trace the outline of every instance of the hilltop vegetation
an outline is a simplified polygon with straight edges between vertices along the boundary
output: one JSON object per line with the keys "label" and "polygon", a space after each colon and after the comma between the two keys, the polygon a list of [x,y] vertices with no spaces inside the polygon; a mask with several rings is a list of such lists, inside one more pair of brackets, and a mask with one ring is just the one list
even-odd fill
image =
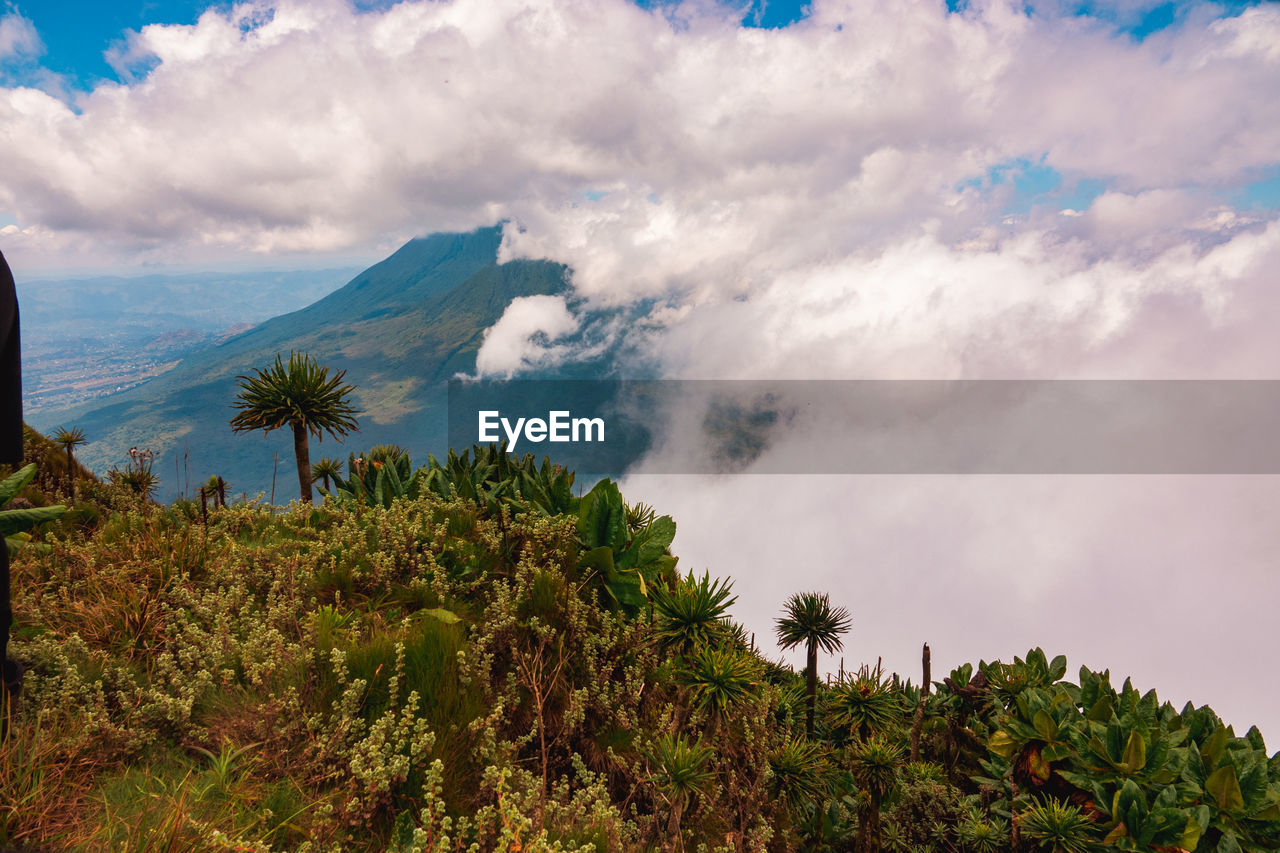
{"label": "hilltop vegetation", "polygon": [[[866,667],[830,685],[767,659],[732,619],[733,581],[677,571],[673,519],[626,501],[609,480],[580,495],[571,472],[483,447],[416,469],[399,447],[381,447],[350,462],[317,506],[153,504],[125,477],[79,483],[77,504],[15,556],[16,638],[11,651],[30,668],[9,738],[0,748],[0,842],[54,850],[144,851],[765,850],[1004,851],[1175,850],[1261,853],[1280,849],[1280,755],[1269,756],[1257,729],[1238,737],[1207,708],[1175,707],[1087,668],[1068,681],[1066,661],[1034,650],[1020,659],[961,667],[928,692]],[[780,613],[784,639],[838,649],[843,628],[836,600],[802,594]],[[66,502],[57,476],[40,481],[45,502]]]}

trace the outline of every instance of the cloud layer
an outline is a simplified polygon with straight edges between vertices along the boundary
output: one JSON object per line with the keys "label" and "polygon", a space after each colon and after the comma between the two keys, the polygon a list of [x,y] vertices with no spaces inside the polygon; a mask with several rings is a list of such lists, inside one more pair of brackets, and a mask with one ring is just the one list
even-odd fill
{"label": "cloud layer", "polygon": [[327,250],[512,217],[529,228],[514,250],[571,256],[588,292],[708,286],[747,286],[816,257],[841,257],[933,227],[950,243],[990,223],[1002,198],[960,183],[1012,158],[1039,158],[1068,176],[1099,176],[1120,192],[1203,190],[1240,183],[1280,151],[1280,103],[1257,95],[1280,84],[1280,10],[1268,6],[1159,33],[1138,44],[1091,18],[1025,15],[1003,2],[974,3],[964,14],[948,14],[940,2],[816,2],[810,19],[782,31],[750,30],[709,3],[648,12],[625,2],[518,0],[401,3],[384,12],[356,13],[340,0],[240,3],[228,14],[208,11],[195,26],[150,26],[132,35],[114,63],[138,79],[130,85],[104,84],[68,104],[35,88],[0,90],[1,154],[8,166],[0,180],[0,206],[35,232],[16,239],[15,251],[118,249],[164,255],[205,246],[234,251]]}

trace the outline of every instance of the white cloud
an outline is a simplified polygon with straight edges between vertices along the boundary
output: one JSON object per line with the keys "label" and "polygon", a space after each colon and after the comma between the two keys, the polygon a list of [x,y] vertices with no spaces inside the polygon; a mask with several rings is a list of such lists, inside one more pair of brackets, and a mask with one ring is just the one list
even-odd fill
{"label": "white cloud", "polygon": [[[1241,733],[1256,723],[1272,743],[1280,726],[1275,686],[1243,676],[1259,653],[1272,645],[1269,608],[1279,590],[1273,569],[1274,538],[1263,518],[1280,496],[1280,477],[739,476],[714,478],[632,475],[620,484],[627,499],[648,502],[676,518],[679,531],[673,547],[682,568],[733,576],[739,601],[733,610],[764,649],[774,649],[773,621],[788,594],[809,588],[826,592],[855,619],[841,656],[822,656],[822,669],[834,672],[842,655],[849,669],[883,656],[885,667],[919,683],[920,645],[931,643],[935,680],[963,662],[1012,658],[1036,646],[1069,656],[1069,678],[1084,664],[1158,693],[1179,707],[1187,700],[1210,705]],[[826,444],[809,452],[839,452]],[[803,652],[789,660],[802,667]]]}
{"label": "white cloud", "polygon": [[36,29],[30,20],[15,12],[0,15],[0,61],[16,57],[31,57],[43,53],[44,47]]}
{"label": "white cloud", "polygon": [[568,309],[564,297],[552,295],[535,295],[513,299],[497,322],[485,332],[483,342],[476,356],[477,375],[482,376],[501,376],[507,378],[520,371],[557,365],[569,354],[568,348],[555,346],[555,340],[577,331],[580,322]]}
{"label": "white cloud", "polygon": [[[1,143],[0,205],[25,222],[88,235],[121,258],[175,255],[209,246],[225,251],[276,252],[361,247],[386,238],[515,218],[529,227],[527,240],[513,249],[573,255],[585,291],[661,290],[715,277],[727,287],[745,287],[801,259],[866,251],[933,223],[950,241],[993,219],[993,203],[956,184],[1008,158],[1048,156],[1048,166],[1107,178],[1126,192],[1235,181],[1280,151],[1280,104],[1256,95],[1280,84],[1280,64],[1268,47],[1280,31],[1280,10],[1265,7],[1217,24],[1181,27],[1137,45],[1086,19],[1021,15],[1002,2],[982,3],[963,15],[948,15],[939,3],[817,1],[810,19],[783,31],[746,30],[710,4],[686,6],[680,26],[622,0],[465,0],[401,3],[384,12],[356,14],[341,0],[239,3],[228,14],[209,10],[192,26],[147,26],[130,38],[118,64],[133,68],[145,57],[159,63],[131,86],[103,84],[71,106],[32,89],[0,90],[0,120],[11,131]],[[602,202],[584,203],[583,191],[609,190]]]}

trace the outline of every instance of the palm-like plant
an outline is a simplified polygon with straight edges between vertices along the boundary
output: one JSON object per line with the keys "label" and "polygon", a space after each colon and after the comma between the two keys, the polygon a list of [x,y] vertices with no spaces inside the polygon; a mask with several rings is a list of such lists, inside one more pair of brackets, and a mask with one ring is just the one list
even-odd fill
{"label": "palm-like plant", "polygon": [[633,532],[638,532],[646,527],[656,519],[656,512],[653,507],[642,502],[632,505],[626,505],[626,520],[628,528]]}
{"label": "palm-like plant", "polygon": [[771,792],[793,810],[820,803],[829,792],[831,783],[831,770],[825,753],[820,744],[807,740],[790,738],[770,756],[769,764],[772,775]]}
{"label": "palm-like plant", "polygon": [[312,465],[312,482],[321,481],[326,492],[331,490],[331,480],[342,475],[343,471],[343,464],[339,459],[328,457],[322,457]]}
{"label": "palm-like plant", "polygon": [[678,683],[689,690],[694,705],[708,712],[713,723],[721,719],[729,708],[750,696],[758,684],[758,669],[755,659],[738,650],[703,647],[677,676]]}
{"label": "palm-like plant", "polygon": [[864,668],[852,679],[841,684],[836,692],[834,704],[837,723],[848,729],[851,736],[863,740],[874,733],[882,733],[900,719],[903,713],[903,708],[900,698],[883,678],[879,670],[872,671]]}
{"label": "palm-like plant", "polygon": [[731,594],[732,582],[724,579],[711,580],[708,572],[699,580],[690,572],[687,577],[677,582],[674,588],[668,591],[659,585],[654,586],[651,596],[655,611],[654,628],[659,647],[662,651],[690,654],[729,633],[725,620],[728,610],[738,599]]}
{"label": "palm-like plant", "polygon": [[348,396],[355,390],[354,386],[341,384],[346,371],[339,370],[332,377],[328,367],[322,367],[308,354],[292,352],[288,364],[277,354],[274,364],[266,369],[255,369],[255,376],[237,376],[240,389],[233,407],[241,410],[230,422],[236,432],[259,429],[268,432],[287,425],[292,427],[301,499],[308,504],[312,499],[312,473],[309,457],[308,435],[313,433],[319,441],[326,432],[338,439],[359,428],[355,416],[360,412],[349,403]]}
{"label": "palm-like plant", "polygon": [[860,743],[853,750],[851,769],[856,782],[868,793],[869,807],[863,815],[859,832],[861,840],[860,849],[874,853],[880,851],[880,808],[883,801],[895,785],[899,766],[902,760],[902,750],[888,741],[877,736]]}
{"label": "palm-like plant", "polygon": [[1035,805],[1017,818],[1017,824],[1023,837],[1033,843],[1036,848],[1051,853],[1085,853],[1098,847],[1095,823],[1078,808],[1050,797],[1047,802]]}
{"label": "palm-like plant", "polygon": [[715,775],[707,766],[713,753],[711,748],[696,740],[691,742],[681,735],[667,733],[654,744],[649,757],[654,767],[652,777],[659,791],[671,809],[668,825],[668,832],[679,841],[680,850],[684,849],[680,825],[684,810],[693,796],[704,794]]}
{"label": "palm-like plant", "polygon": [[792,595],[784,604],[784,616],[775,621],[780,646],[787,650],[804,643],[806,648],[806,669],[808,700],[806,731],[809,736],[813,737],[817,697],[817,655],[819,648],[830,654],[842,648],[840,636],[851,628],[851,616],[845,607],[833,607],[826,593],[809,592]]}
{"label": "palm-like plant", "polygon": [[73,450],[86,442],[86,436],[82,429],[74,427],[70,429],[60,428],[52,434],[52,440],[63,448],[66,454],[67,464],[67,473],[68,489],[71,502],[75,503],[75,480],[74,476],[75,466]]}

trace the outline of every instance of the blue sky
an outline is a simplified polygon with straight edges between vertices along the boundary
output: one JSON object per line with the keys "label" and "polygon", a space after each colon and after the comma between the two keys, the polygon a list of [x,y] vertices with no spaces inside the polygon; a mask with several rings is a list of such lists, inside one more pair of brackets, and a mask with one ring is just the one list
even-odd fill
{"label": "blue sky", "polygon": [[[230,7],[230,3],[205,0],[145,0],[141,2],[99,2],[95,0],[64,0],[54,3],[45,0],[3,1],[10,12],[15,10],[34,23],[46,48],[40,66],[74,80],[82,87],[90,87],[95,81],[120,79],[103,56],[109,48],[120,43],[126,30],[137,30],[147,24],[192,24],[205,9]],[[1113,5],[1085,0],[1068,4],[1075,13],[1105,20],[1138,40],[1177,23],[1195,3],[1167,2],[1122,14]],[[743,22],[745,26],[784,27],[803,18],[810,8],[808,0],[752,0],[728,5],[745,7]],[[1259,1],[1228,0],[1218,4],[1224,14],[1232,14]],[[359,9],[382,9],[394,4],[392,0],[353,0]],[[968,0],[946,0],[949,10],[964,13]],[[665,0],[635,0],[642,7],[662,6]]]}
{"label": "blue sky", "polygon": [[[39,66],[74,80],[80,88],[88,88],[100,80],[120,80],[104,56],[109,49],[122,43],[126,31],[136,31],[148,24],[193,24],[207,8],[227,9],[232,3],[204,0],[144,0],[140,2],[98,2],[94,0],[24,1],[3,0],[8,11],[16,11],[35,24],[46,50],[39,60]],[[392,4],[384,0],[355,0],[357,8],[381,8]]]}

